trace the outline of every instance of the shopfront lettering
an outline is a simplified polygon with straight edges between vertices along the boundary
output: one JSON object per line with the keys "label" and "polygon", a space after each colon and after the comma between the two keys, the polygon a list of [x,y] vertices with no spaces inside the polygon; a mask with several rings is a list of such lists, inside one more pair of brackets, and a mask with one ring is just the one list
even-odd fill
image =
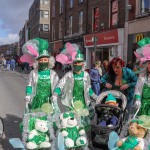
{"label": "shopfront lettering", "polygon": [[115,36],[110,36],[112,37],[104,37],[104,40],[110,40],[115,39]]}

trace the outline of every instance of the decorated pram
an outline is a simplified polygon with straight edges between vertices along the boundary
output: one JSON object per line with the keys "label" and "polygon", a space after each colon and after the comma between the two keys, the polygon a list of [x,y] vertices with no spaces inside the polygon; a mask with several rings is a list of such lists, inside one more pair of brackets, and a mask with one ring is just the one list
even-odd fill
{"label": "decorated pram", "polygon": [[[91,149],[96,150],[96,149],[100,149],[107,150],[108,148],[108,141],[110,132],[115,131],[119,134],[124,123],[125,113],[126,104],[127,100],[126,96],[122,93],[118,91],[114,90],[109,90],[111,91],[106,91],[100,94],[96,103],[95,110],[95,115],[91,125],[91,140],[92,142]],[[107,110],[111,110],[113,114],[114,115],[118,118],[117,123],[115,126],[108,126],[104,127],[99,124],[100,120],[101,122],[101,118],[104,110],[105,111]],[[110,93],[115,97],[118,104],[119,104],[118,107],[114,106],[112,106],[105,104],[106,98],[109,93]]]}

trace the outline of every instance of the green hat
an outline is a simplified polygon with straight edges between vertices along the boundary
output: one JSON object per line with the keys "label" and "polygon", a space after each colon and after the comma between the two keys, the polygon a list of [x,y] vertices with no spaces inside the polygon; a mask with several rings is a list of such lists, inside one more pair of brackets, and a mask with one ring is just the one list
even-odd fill
{"label": "green hat", "polygon": [[45,40],[40,38],[38,38],[34,39],[38,41],[38,49],[39,55],[37,59],[41,58],[42,57],[50,57],[49,52],[48,54],[48,49],[49,45],[48,41]]}
{"label": "green hat", "polygon": [[75,58],[74,62],[83,62],[84,60],[83,55],[79,49],[78,48],[77,54]]}
{"label": "green hat", "polygon": [[116,98],[110,93],[109,92],[106,100],[105,103],[106,104],[110,102],[117,103],[116,100]]}

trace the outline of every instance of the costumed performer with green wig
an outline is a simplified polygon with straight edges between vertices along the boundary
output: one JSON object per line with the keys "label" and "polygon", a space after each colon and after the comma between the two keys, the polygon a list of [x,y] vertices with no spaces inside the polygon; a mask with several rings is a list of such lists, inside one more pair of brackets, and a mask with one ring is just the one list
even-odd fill
{"label": "costumed performer with green wig", "polygon": [[54,102],[55,105],[55,102],[57,107],[57,98],[60,97],[62,104],[66,106],[66,111],[79,110],[80,110],[81,122],[84,126],[84,127],[88,127],[86,128],[87,130],[91,122],[91,120],[94,114],[93,108],[91,104],[91,98],[95,100],[97,99],[97,95],[95,95],[91,88],[90,76],[89,76],[88,72],[84,71],[83,70],[84,61],[83,54],[82,55],[78,45],[76,44],[66,43],[64,48],[62,52],[58,55],[56,57],[56,61],[57,61],[63,64],[71,64],[72,66],[72,70],[66,73],[59,82],[56,87],[53,94],[52,98]]}
{"label": "costumed performer with green wig", "polygon": [[35,38],[35,39],[30,40],[26,43],[23,46],[22,50],[24,54],[21,58],[21,61],[24,62],[28,62],[31,67],[33,65],[34,68],[29,75],[28,79],[28,83],[26,87],[26,93],[25,100],[28,105],[29,102],[30,106],[30,109],[33,110],[37,109],[42,107],[43,104],[47,103],[51,104],[50,105],[53,112],[53,109],[51,101],[51,97],[55,87],[59,80],[59,78],[56,72],[50,68],[49,64],[54,64],[54,60],[55,61],[50,55],[48,52],[48,49],[49,45],[47,41],[43,39],[39,38]]}
{"label": "costumed performer with green wig", "polygon": [[150,38],[148,37],[145,38],[138,42],[138,45],[141,47],[136,50],[135,54],[137,58],[140,62],[141,64],[145,64],[144,65],[143,69],[140,74],[135,88],[135,92],[134,96],[135,100],[135,106],[138,108],[140,108],[138,115],[145,115],[150,116]]}

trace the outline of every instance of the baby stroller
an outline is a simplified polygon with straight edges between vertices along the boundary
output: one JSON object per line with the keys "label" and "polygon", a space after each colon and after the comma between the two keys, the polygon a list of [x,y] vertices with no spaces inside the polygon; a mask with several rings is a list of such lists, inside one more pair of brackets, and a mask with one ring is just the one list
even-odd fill
{"label": "baby stroller", "polygon": [[[108,149],[107,144],[108,146],[108,141],[110,132],[114,131],[120,134],[122,127],[125,121],[124,122],[125,111],[127,99],[124,94],[118,91],[114,90],[109,90],[111,91],[106,91],[100,94],[96,103],[95,110],[95,115],[93,120],[91,124],[91,140],[92,144],[91,145],[91,149],[96,150],[106,150]],[[100,120],[101,122],[101,118],[104,110],[105,111],[107,110],[111,110],[118,119],[117,124],[116,126],[109,126],[103,127],[99,125],[98,124]],[[117,106],[113,106],[105,104],[106,96],[107,98],[108,93],[110,93],[115,97],[118,104],[119,104],[117,108]],[[113,111],[114,110],[116,111]]]}

